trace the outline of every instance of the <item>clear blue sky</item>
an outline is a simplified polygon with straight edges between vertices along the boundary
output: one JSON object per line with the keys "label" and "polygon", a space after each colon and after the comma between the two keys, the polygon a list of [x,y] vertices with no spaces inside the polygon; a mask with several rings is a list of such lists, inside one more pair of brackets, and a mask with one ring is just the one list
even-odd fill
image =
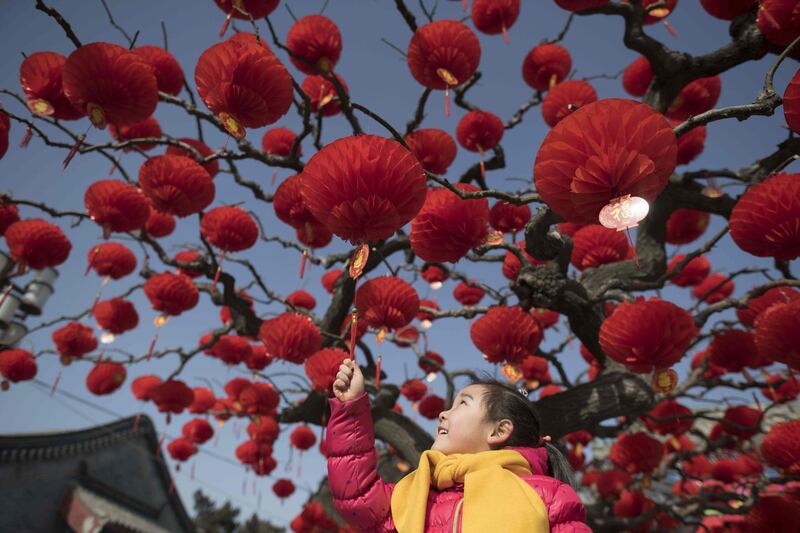
{"label": "clear blue sky", "polygon": [[[330,2],[325,12],[343,31],[344,50],[336,71],[348,82],[353,100],[377,112],[401,131],[411,116],[421,91],[400,55],[379,40],[384,38],[405,50],[411,33],[390,0],[340,0]],[[520,75],[521,61],[532,46],[560,31],[568,15],[549,0],[523,0],[522,13],[510,33],[511,45],[505,45],[500,36],[480,35],[482,80],[470,91],[469,100],[507,120],[531,94]],[[108,175],[109,163],[100,156],[77,157],[65,173],[60,170],[64,152],[47,148],[36,138],[25,151],[18,148],[24,129],[14,123],[8,155],[0,163],[4,181],[0,188],[18,198],[43,201],[57,208],[83,210],[83,192],[89,184]],[[108,0],[116,19],[131,33],[141,31],[138,43],[162,45],[160,22],[164,21],[169,31],[169,47],[191,81],[197,58],[216,41],[223,14],[211,0],[128,1]],[[253,493],[251,473],[202,451],[195,459],[195,480],[190,479],[188,466],[176,474],[178,490],[191,510],[191,493],[199,487],[218,500],[231,499],[248,517],[256,508],[261,491],[260,516],[286,526],[308,496],[302,489],[281,506],[270,490],[272,480],[259,478]],[[76,429],[113,420],[113,416],[60,395],[51,398],[44,388],[25,382],[0,395],[0,432],[23,433]],[[20,92],[17,72],[23,53],[51,50],[67,55],[74,48],[54,21],[34,9],[34,0],[5,2],[0,29],[2,36],[0,86]],[[709,126],[706,150],[690,168],[740,168],[769,153],[787,135],[781,110],[774,117],[716,123]],[[38,379],[50,385],[59,370],[63,371],[58,388],[124,416],[143,411],[153,417],[160,429],[175,437],[189,415],[177,416],[168,427],[153,407],[134,401],[128,386],[133,377],[151,373],[165,376],[175,368],[175,360],[155,361],[128,370],[128,382],[115,394],[101,398],[91,396],[84,385],[90,365],[82,362],[63,369],[54,356],[40,357]],[[637,56],[621,45],[622,21],[614,17],[576,18],[563,44],[572,52],[575,77],[617,73]],[[60,219],[74,245],[70,260],[61,267],[55,294],[46,307],[44,319],[77,313],[89,307],[101,280],[93,274],[83,277],[87,251],[103,238],[99,228],[87,222],[72,230]],[[258,264],[269,288],[284,295],[302,286],[318,300],[317,312],[323,312],[330,299],[319,283],[320,267],[310,267],[301,283],[297,276],[300,256],[266,242],[241,255]],[[648,32],[676,48],[700,55],[728,42],[727,24],[707,16],[697,2],[683,1],[670,20],[680,36],[674,39],[661,24],[648,28]],[[508,168],[488,174],[489,185],[506,191],[524,186],[508,178],[530,179],[537,149],[548,129],[536,107],[503,140]],[[105,41],[126,44],[108,22],[99,0],[48,0],[70,21],[82,42]],[[450,366],[488,368],[467,336],[469,324],[462,320],[438,321],[430,331],[430,348],[442,353]],[[162,328],[157,347],[192,346],[203,333],[219,325],[218,311],[204,295],[199,305]],[[774,55],[723,75],[721,106],[753,101]],[[217,195],[214,205],[244,201],[260,215],[268,232],[292,239],[294,232],[277,220],[270,205],[254,204],[248,192],[234,186],[228,174],[216,177]],[[194,387],[209,379],[221,395],[221,384],[240,373],[204,356],[195,357],[180,376]],[[156,316],[141,292],[132,297],[141,317],[139,328],[120,337],[113,345],[134,353],[144,353],[153,333],[152,319]],[[730,272],[744,265],[769,265],[740,252],[728,237],[709,255],[716,271]],[[412,351],[382,346],[385,366],[393,381],[402,383],[404,373],[419,375]],[[220,438],[201,447],[236,462],[232,451],[245,439],[244,424],[230,421],[218,433]],[[292,22],[283,4],[288,4],[298,17],[318,12],[324,2],[316,0],[284,0],[272,18],[283,40]],[[194,122],[163,103],[155,114],[164,130],[174,136],[195,136]],[[452,133],[463,111],[455,107],[450,119],[444,117],[442,92],[431,95],[424,127],[440,127]],[[179,221],[177,232],[162,242],[172,252],[185,243],[197,242],[197,219],[192,217]],[[304,457],[302,485],[313,488],[326,471],[322,457],[315,450]],[[506,284],[497,264],[469,265],[463,262],[456,267],[497,286]],[[272,169],[245,162],[240,166],[244,176],[269,188]],[[26,337],[21,347],[36,351],[52,349],[51,328]],[[326,119],[323,138],[326,142],[351,133],[342,116]],[[285,476],[289,431],[285,427],[274,452],[279,465],[272,476]],[[561,357],[571,376],[585,369],[574,342]],[[620,80],[594,80],[599,97],[623,97]],[[475,155],[461,150],[447,177],[454,180],[477,159]],[[440,1],[439,18],[462,18],[461,2]],[[444,309],[455,307],[451,284],[432,294]],[[776,76],[776,86],[781,93],[797,65],[789,60]],[[662,295],[684,306],[691,301],[686,290],[665,289]],[[131,277],[106,286],[103,297],[122,293],[135,279]],[[557,332],[548,331],[544,348],[558,344],[567,327],[562,321]],[[136,175],[142,157],[129,154],[122,163],[131,175]],[[299,130],[299,119],[293,111],[276,124]],[[206,127],[207,143],[216,148],[226,140]],[[361,123],[368,132],[385,135],[380,126],[361,116]],[[758,278],[739,278],[735,295],[757,282]],[[0,100],[8,109],[24,114],[19,105],[4,95]],[[90,142],[106,142],[107,132],[90,131]],[[303,371],[297,366],[274,364],[271,371]],[[282,53],[278,54],[300,82],[303,78]],[[722,221],[713,217],[708,235],[720,229]],[[249,131],[249,139],[258,144],[263,130]],[[43,216],[31,208],[22,208],[23,217]],[[337,239],[325,253],[346,249]],[[416,283],[422,297],[429,295],[426,283]],[[416,2],[407,2],[419,20],[423,22]],[[274,307],[257,306],[260,313],[281,311]],[[434,391],[443,395],[443,380],[435,381]],[[303,152],[311,154],[314,147],[306,141]],[[32,316],[26,324],[34,326],[41,320]],[[83,132],[85,120],[73,128]],[[377,269],[373,275],[385,275],[385,269]],[[683,376],[687,360],[678,366]],[[279,180],[290,174],[279,170]],[[141,262],[141,250],[132,247]]]}

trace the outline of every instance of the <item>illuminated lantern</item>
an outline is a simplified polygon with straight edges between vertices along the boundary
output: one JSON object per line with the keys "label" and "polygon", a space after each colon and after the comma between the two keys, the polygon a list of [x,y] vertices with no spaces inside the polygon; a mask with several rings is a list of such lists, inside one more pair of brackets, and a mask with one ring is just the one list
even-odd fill
{"label": "illuminated lantern", "polygon": [[746,331],[731,329],[716,332],[708,348],[710,362],[730,372],[740,372],[746,368],[758,368],[763,365],[756,346],[754,335]]}
{"label": "illuminated lantern", "polygon": [[139,173],[139,183],[143,191],[151,201],[155,209],[180,217],[184,217],[201,212],[205,208],[215,199],[215,185],[208,173],[205,169],[191,158],[174,155],[161,155],[149,158],[141,167]]}
{"label": "illuminated lantern", "polygon": [[430,89],[446,91],[446,103],[445,114],[449,117],[449,90],[464,83],[473,76],[480,62],[481,50],[478,38],[465,24],[455,20],[439,20],[417,28],[409,43],[407,53],[407,62],[412,75],[421,85]]}
{"label": "illuminated lantern", "polygon": [[245,128],[258,128],[273,123],[286,114],[291,105],[293,88],[290,75],[274,54],[260,46],[248,44],[239,40],[230,40],[210,46],[200,57],[195,70],[195,78],[198,94],[212,113],[219,118],[226,130],[234,137],[238,139],[245,137]]}
{"label": "illuminated lantern", "polygon": [[145,375],[135,378],[131,383],[131,391],[136,399],[142,401],[151,401],[151,393],[153,388],[162,382],[159,376],[153,375]]}
{"label": "illuminated lantern", "polygon": [[800,13],[796,0],[762,0],[758,11],[757,24],[759,30],[769,42],[781,48],[788,46],[800,33]]}
{"label": "illuminated lantern", "polygon": [[645,95],[654,77],[654,74],[648,58],[644,56],[640,56],[624,69],[622,80],[623,89],[630,95],[639,98]]}
{"label": "illuminated lantern", "polygon": [[448,279],[448,273],[446,269],[436,264],[426,263],[423,267],[420,273],[421,277],[430,284],[431,289],[437,290],[441,288],[444,281]]}
{"label": "illuminated lantern", "polygon": [[719,98],[721,90],[721,81],[719,76],[713,76],[713,77],[701,78],[694,81],[685,86],[669,107],[665,114],[671,119],[685,120],[692,116],[698,115],[713,108],[716,104]]}
{"label": "illuminated lantern", "polygon": [[257,421],[251,422],[247,427],[247,432],[251,439],[260,443],[272,443],[278,438],[280,431],[277,421],[272,417],[260,417]]}
{"label": "illuminated lantern", "polygon": [[597,93],[591,84],[582,80],[568,80],[559,83],[550,90],[545,97],[542,103],[542,115],[546,123],[552,128],[565,117],[581,107],[590,103],[597,101]]}
{"label": "illuminated lantern", "polygon": [[97,348],[98,342],[93,332],[92,328],[86,326],[78,322],[71,322],[66,325],[54,331],[52,335],[52,339],[60,355],[68,357],[74,357],[79,358]]}
{"label": "illuminated lantern", "polygon": [[794,375],[787,377],[779,375],[771,375],[764,382],[768,385],[761,389],[762,394],[768,399],[776,403],[785,403],[796,399],[800,393],[800,383]]}
{"label": "illuminated lantern", "polygon": [[716,18],[729,21],[749,11],[758,4],[758,0],[700,0],[702,7],[711,15]]}
{"label": "illuminated lantern", "polygon": [[259,234],[258,227],[250,214],[242,208],[234,206],[225,206],[212,209],[203,216],[200,226],[201,232],[208,241],[225,252],[236,252],[248,249],[256,243]]}
{"label": "illuminated lantern", "polygon": [[184,82],[184,75],[180,66],[174,56],[164,49],[156,46],[146,45],[134,49],[133,53],[151,67],[155,76],[157,85],[159,91],[175,96],[183,90]]}
{"label": "illuminated lantern", "polygon": [[305,228],[306,224],[311,224],[317,220],[308,208],[302,194],[303,184],[303,179],[301,175],[294,175],[287,178],[279,185],[274,194],[273,201],[273,206],[275,213],[279,220],[295,228],[300,229]]}
{"label": "illuminated lantern", "polygon": [[620,435],[612,445],[609,454],[611,461],[618,467],[623,469],[629,473],[650,473],[659,465],[665,453],[665,449],[662,443],[642,432],[628,434],[624,433]]}
{"label": "illuminated lantern", "polygon": [[219,34],[220,37],[224,35],[231,18],[242,20],[255,20],[262,19],[272,13],[278,5],[281,0],[213,0],[222,11],[226,13],[226,17]]}
{"label": "illuminated lantern", "polygon": [[289,479],[282,478],[275,481],[273,485],[272,484],[272,489],[276,496],[282,500],[287,498],[292,495],[295,491],[295,486],[293,482]]}
{"label": "illuminated lantern", "polygon": [[424,170],[433,174],[441,175],[445,174],[457,155],[457,146],[452,137],[444,130],[432,128],[416,130],[406,135],[404,139],[408,148],[421,164]]}
{"label": "illuminated lantern", "polygon": [[287,296],[286,301],[291,305],[297,307],[306,309],[310,311],[314,309],[316,305],[316,301],[311,294],[303,290],[297,290]]}
{"label": "illuminated lantern", "polygon": [[125,368],[122,364],[110,362],[101,362],[96,364],[87,376],[86,381],[87,388],[92,394],[99,395],[106,395],[115,392],[123,383],[126,377],[126,372]]}
{"label": "illuminated lantern", "polygon": [[599,338],[600,345],[604,353],[616,361],[623,364],[632,372],[647,373],[668,368],[680,360],[698,331],[690,314],[673,303],[656,298],[645,300],[641,298],[632,303],[624,302],[619,305],[611,316],[605,319],[600,329]]}
{"label": "illuminated lantern", "polygon": [[[670,282],[675,285],[681,287],[686,287],[695,286],[702,282],[710,273],[711,265],[708,259],[703,256],[699,256],[690,260],[677,275],[670,278]],[[677,267],[677,265],[685,259],[686,255],[675,255],[669,263],[667,269],[667,273],[672,273]]]}
{"label": "illuminated lantern", "polygon": [[339,269],[332,269],[323,274],[321,278],[321,283],[324,289],[330,294],[332,294],[336,284],[343,274],[343,270]]}
{"label": "illuminated lantern", "polygon": [[555,0],[556,4],[563,9],[573,12],[578,12],[590,9],[593,9],[604,6],[609,3],[609,0]]}
{"label": "illuminated lantern", "polygon": [[354,304],[357,309],[359,318],[363,319],[370,326],[384,330],[396,330],[409,324],[419,311],[419,298],[413,287],[402,279],[392,276],[382,276],[369,280],[358,288],[355,295]]}
{"label": "illuminated lantern", "polygon": [[783,98],[784,116],[787,124],[792,131],[796,133],[800,132],[800,69],[791,79],[784,93]]}
{"label": "illuminated lantern", "polygon": [[800,420],[791,420],[789,421],[776,423],[765,436],[760,447],[761,454],[767,464],[790,475],[800,475]]}
{"label": "illuminated lantern", "polygon": [[625,195],[619,198],[613,199],[601,209],[598,218],[602,226],[606,228],[618,231],[624,230],[638,226],[638,222],[645,218],[649,211],[649,204],[643,198],[627,195]]}
{"label": "illuminated lantern", "polygon": [[146,196],[138,189],[121,181],[113,180],[100,180],[95,182],[87,188],[84,197],[85,206],[92,220],[102,228],[106,239],[111,232],[128,232],[138,230],[144,225],[149,217],[151,209]]}
{"label": "illuminated lantern", "polygon": [[339,237],[354,244],[374,243],[392,236],[396,230],[408,223],[419,211],[425,201],[426,179],[421,166],[412,154],[395,141],[371,135],[360,135],[336,140],[319,150],[307,163],[302,174],[302,195],[308,209],[318,221]]}
{"label": "illuminated lantern", "polygon": [[65,262],[71,251],[72,245],[60,228],[41,219],[26,219],[11,224],[5,232],[5,238],[10,254],[14,261],[32,269],[39,270],[49,267],[57,266]]}
{"label": "illuminated lantern", "polygon": [[503,34],[503,38],[507,43],[509,42],[508,31],[515,22],[519,15],[520,9],[520,0],[473,0],[471,12],[471,17],[476,29],[486,34],[491,35]]}
{"label": "illuminated lantern", "polygon": [[144,283],[144,291],[154,310],[159,311],[168,315],[176,316],[195,307],[198,303],[199,295],[197,288],[189,277],[179,274],[166,272],[152,276]]}
{"label": "illuminated lantern", "polygon": [[446,408],[444,399],[437,395],[432,394],[427,396],[426,396],[420,400],[417,407],[420,415],[429,420],[436,420],[441,412]]}
{"label": "illuminated lantern", "polygon": [[708,227],[710,216],[708,212],[691,209],[676,209],[670,216],[666,225],[666,232],[665,241],[670,244],[678,245],[691,243],[701,237]]}
{"label": "illuminated lantern", "polygon": [[579,270],[596,267],[604,264],[616,262],[623,260],[627,257],[629,249],[628,240],[623,233],[597,225],[588,225],[577,231],[573,237],[573,247],[571,259],[572,264]]}
{"label": "illuminated lantern", "polygon": [[64,56],[54,52],[36,52],[26,57],[20,66],[20,83],[27,99],[27,104],[32,113],[42,116],[49,116],[61,120],[75,120],[82,117],[84,113],[74,107],[64,93],[62,82],[62,68],[66,60]]}
{"label": "illuminated lantern", "polygon": [[107,276],[112,279],[117,280],[130,274],[134,271],[137,265],[137,261],[135,256],[129,248],[119,243],[113,242],[105,242],[91,248],[88,254],[88,259],[87,274],[89,269],[93,269],[99,276]]}
{"label": "illuminated lantern", "polygon": [[[476,285],[462,281],[454,288],[453,293],[454,299],[463,305],[468,306],[473,306],[478,304],[485,295],[484,289]],[[471,280],[474,284],[474,280]]]}
{"label": "illuminated lantern", "polygon": [[[418,362],[418,367],[427,374],[436,374],[440,369],[440,367],[444,367],[445,362],[442,356],[436,352],[429,350],[424,353],[424,358],[429,360],[437,364],[437,366],[420,358]],[[428,383],[433,379],[427,379]]]}
{"label": "illuminated lantern", "polygon": [[324,394],[330,394],[332,391],[332,386],[340,366],[344,360],[350,357],[349,353],[343,350],[334,348],[326,348],[317,352],[307,359],[304,364],[304,371],[311,381],[313,389]]}
{"label": "illuminated lantern", "polygon": [[[516,280],[522,268],[522,263],[517,256],[512,251],[508,250],[505,254],[502,266],[502,272],[503,276],[512,281]],[[525,250],[525,241],[521,240],[514,244],[520,249],[520,253],[526,258],[528,262],[533,266],[541,265],[547,263],[544,261],[539,261],[528,254]]]}
{"label": "illuminated lantern", "polygon": [[672,435],[676,437],[686,433],[692,427],[694,420],[692,411],[687,407],[674,400],[669,399],[659,403],[646,415],[642,417],[648,429],[652,432],[662,435]]}
{"label": "illuminated lantern", "polygon": [[0,350],[0,376],[4,378],[2,389],[5,390],[9,387],[7,381],[14,382],[24,381],[33,379],[37,373],[37,366],[36,361],[31,352],[21,349]]}
{"label": "illuminated lantern", "polygon": [[749,299],[745,308],[737,308],[736,313],[737,317],[742,324],[747,327],[753,327],[761,314],[772,306],[778,304],[790,302],[800,298],[800,292],[790,287],[774,287],[769,289],[759,296]]}
{"label": "illuminated lantern", "polygon": [[595,222],[604,206],[610,204],[615,226],[630,224],[647,212],[636,198],[629,198],[633,203],[628,206],[626,195],[643,199],[648,202],[653,201],[666,185],[676,165],[677,145],[675,135],[665,118],[647,105],[624,99],[606,99],[586,105],[565,118],[548,133],[537,155],[534,171],[536,187],[543,200],[557,213],[570,222],[587,224]]}
{"label": "illuminated lantern", "polygon": [[14,223],[19,221],[20,219],[18,210],[15,204],[8,203],[7,204],[0,200],[0,236],[4,236],[7,229]]}
{"label": "illuminated lantern", "polygon": [[478,110],[473,110],[462,117],[457,126],[456,133],[457,140],[461,146],[470,151],[479,153],[481,158],[481,174],[485,174],[483,155],[486,150],[492,149],[501,141],[504,131],[504,126],[500,118],[489,112]]}
{"label": "illuminated lantern", "polygon": [[196,444],[203,444],[212,438],[214,434],[214,431],[210,424],[206,419],[200,418],[195,418],[184,424],[182,428],[182,435],[191,441]]}
{"label": "illuminated lantern", "polygon": [[182,462],[186,461],[198,452],[196,445],[188,438],[182,436],[171,441],[167,446],[167,450],[173,460]]}
{"label": "illuminated lantern", "polygon": [[[264,152],[271,155],[275,155],[288,158],[291,154],[291,149],[298,135],[286,128],[278,127],[267,130],[262,137],[262,148]],[[296,155],[299,157],[302,156],[302,145],[298,142]]]}
{"label": "illuminated lantern", "polygon": [[542,330],[530,314],[518,307],[494,306],[487,313],[473,322],[470,329],[470,336],[473,342],[489,362],[496,363],[503,361],[513,364],[521,362],[523,358],[536,352],[543,338]]}
{"label": "illuminated lantern", "polygon": [[168,380],[152,388],[150,395],[153,402],[157,405],[159,412],[180,413],[192,404],[194,399],[194,391],[181,381],[177,380]]}
{"label": "illuminated lantern", "polygon": [[755,435],[760,432],[760,425],[762,414],[760,410],[744,406],[739,406],[735,407],[731,407],[726,410],[721,422],[723,432],[734,436],[741,439],[747,439]]}
{"label": "illuminated lantern", "polygon": [[[301,86],[302,91],[309,97],[312,113],[319,113],[325,117],[335,116],[341,112],[338,93],[334,84],[320,75],[311,75],[306,77]],[[341,86],[345,94],[349,94],[349,89],[346,83],[339,75],[333,74],[336,78]]]}
{"label": "illuminated lantern", "polygon": [[723,300],[731,295],[735,287],[733,281],[726,275],[719,273],[715,273],[708,276],[693,288],[692,293],[693,297],[710,305]]}
{"label": "illuminated lantern", "polygon": [[302,451],[308,450],[316,444],[316,436],[311,428],[306,425],[299,425],[290,433],[290,443],[292,447]]}
{"label": "illuminated lantern", "polygon": [[[424,261],[456,263],[471,249],[482,244],[488,233],[489,210],[487,198],[464,199],[446,188],[435,188],[428,190],[424,205],[412,222],[410,238],[412,250]],[[472,184],[458,183],[454,186],[464,192],[475,192],[479,189]]]}
{"label": "illuminated lantern", "polygon": [[114,298],[98,302],[93,309],[93,314],[98,324],[102,329],[114,334],[120,334],[135,328],[138,324],[139,320],[136,310],[132,303],[121,298]]}
{"label": "illuminated lantern", "polygon": [[259,331],[259,336],[270,354],[278,358],[297,364],[301,364],[309,357],[320,349],[321,343],[321,335],[318,328],[307,316],[294,313],[284,313],[274,318],[263,321]]}
{"label": "illuminated lantern", "polygon": [[557,44],[542,44],[531,49],[524,59],[522,67],[522,75],[525,82],[533,89],[539,91],[547,91],[565,79],[571,69],[572,61],[570,54],[565,48]]}
{"label": "illuminated lantern", "polygon": [[286,39],[286,45],[291,53],[290,60],[300,71],[306,74],[316,74],[315,66],[320,71],[326,73],[330,72],[339,60],[342,48],[342,38],[339,29],[333,21],[321,15],[308,15],[295,22],[289,30]]}
{"label": "illuminated lantern", "polygon": [[412,402],[416,402],[422,399],[427,392],[428,388],[424,382],[418,379],[410,379],[403,383],[403,384],[400,388],[400,393],[408,400]]}
{"label": "illuminated lantern", "polygon": [[753,255],[761,257],[773,257],[777,259],[790,261],[800,256],[800,196],[800,174],[780,174],[750,188],[741,196],[734,206],[729,219],[729,227],[732,238],[741,249]]}
{"label": "illuminated lantern", "polygon": [[800,299],[796,299],[789,303],[775,304],[762,313],[756,322],[755,342],[760,355],[770,361],[781,362],[796,370],[800,370],[800,319]]}
{"label": "illuminated lantern", "polygon": [[135,54],[126,48],[110,43],[98,42],[81,46],[69,55],[61,70],[63,81],[63,90],[73,107],[87,115],[95,127],[102,129],[109,123],[119,126],[137,123],[144,120],[153,114],[158,102],[158,88],[153,69]]}
{"label": "illuminated lantern", "polygon": [[[178,138],[176,140],[188,145],[193,148],[204,158],[208,157],[214,154],[213,150],[201,141],[189,138]],[[169,145],[166,151],[166,155],[171,155],[184,156],[196,160],[195,155],[187,150],[177,146]],[[210,162],[202,164],[203,168],[207,171],[211,178],[215,177],[219,171],[219,163],[216,159]]]}
{"label": "illuminated lantern", "polygon": [[195,414],[205,414],[211,409],[216,401],[216,399],[213,393],[210,389],[203,387],[195,387],[193,390],[193,401],[188,407],[188,412]]}
{"label": "illuminated lantern", "polygon": [[531,217],[531,212],[530,208],[527,204],[515,205],[502,200],[496,202],[490,210],[489,217],[489,222],[494,229],[503,233],[515,233],[524,229],[525,226]]}
{"label": "illuminated lantern", "polygon": [[150,237],[157,238],[161,238],[169,235],[175,230],[176,224],[174,217],[167,213],[160,212],[155,209],[151,209],[150,214],[145,224],[144,229]]}
{"label": "illuminated lantern", "polygon": [[[699,126],[692,129],[678,138],[678,142],[677,165],[683,165],[688,164],[694,160],[703,152],[706,138],[706,126]],[[679,125],[680,121],[671,120],[670,122],[673,127]]]}

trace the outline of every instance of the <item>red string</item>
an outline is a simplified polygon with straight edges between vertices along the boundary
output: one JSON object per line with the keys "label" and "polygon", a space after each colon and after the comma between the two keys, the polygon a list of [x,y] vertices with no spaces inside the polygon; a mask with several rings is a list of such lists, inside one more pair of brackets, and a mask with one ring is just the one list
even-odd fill
{"label": "red string", "polygon": [[219,37],[221,37],[225,34],[230,23],[233,12],[231,11],[232,12],[228,13],[223,23],[219,32]]}
{"label": "red string", "polygon": [[71,148],[68,154],[64,160],[62,164],[62,170],[65,170],[80,148],[86,136],[87,135],[83,134],[79,136],[75,143]]}
{"label": "red string", "polygon": [[20,148],[27,148],[32,138],[33,134],[32,128],[29,126],[26,131],[22,139],[20,144]]}
{"label": "red string", "polygon": [[445,116],[448,117],[450,116],[450,100],[449,87],[448,85],[445,89]]}
{"label": "red string", "polygon": [[375,384],[376,390],[380,390],[381,374],[382,356],[379,354],[377,358]]}
{"label": "red string", "polygon": [[50,396],[52,397],[55,392],[61,377],[61,371],[59,370],[56,376],[50,391]]}
{"label": "red string", "polygon": [[307,250],[304,250],[303,253],[301,260],[300,270],[299,275],[300,279],[302,279],[304,275],[305,268],[308,254]]}

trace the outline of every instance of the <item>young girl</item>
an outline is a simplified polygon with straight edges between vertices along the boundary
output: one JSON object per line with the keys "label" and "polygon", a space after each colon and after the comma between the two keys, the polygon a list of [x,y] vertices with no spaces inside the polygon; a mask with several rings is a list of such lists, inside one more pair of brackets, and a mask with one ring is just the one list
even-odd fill
{"label": "young girl", "polygon": [[418,468],[396,484],[385,483],[378,475],[369,400],[364,390],[364,378],[358,366],[348,359],[341,365],[333,386],[335,398],[330,398],[331,416],[327,426],[328,480],[336,509],[347,522],[367,532],[431,533],[523,533],[582,533],[591,531],[584,523],[585,508],[570,484],[570,468],[564,457],[539,434],[539,425],[531,405],[525,396],[512,388],[494,380],[477,381],[459,391],[450,409],[440,413],[434,446],[422,454]]}

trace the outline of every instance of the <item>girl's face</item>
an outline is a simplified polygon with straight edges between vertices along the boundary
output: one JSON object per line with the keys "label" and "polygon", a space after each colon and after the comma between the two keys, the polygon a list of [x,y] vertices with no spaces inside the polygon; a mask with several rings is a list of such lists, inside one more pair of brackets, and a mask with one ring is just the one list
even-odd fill
{"label": "girl's face", "polygon": [[485,420],[485,411],[482,404],[483,387],[479,385],[470,385],[461,390],[455,398],[451,409],[440,413],[434,443],[431,449],[439,451],[445,454],[462,453],[474,453],[491,450],[493,445],[500,444],[507,439],[513,429],[512,424],[509,431],[510,421],[504,420],[498,423],[493,423]]}

